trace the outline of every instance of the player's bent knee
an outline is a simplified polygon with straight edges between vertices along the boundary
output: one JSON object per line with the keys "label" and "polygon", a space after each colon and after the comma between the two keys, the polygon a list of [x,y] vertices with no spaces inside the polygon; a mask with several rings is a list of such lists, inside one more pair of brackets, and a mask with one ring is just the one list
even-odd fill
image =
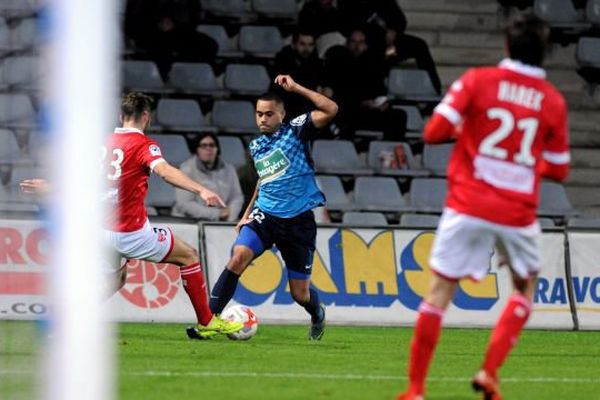
{"label": "player's bent knee", "polygon": [[239,275],[241,275],[247,267],[252,261],[254,257],[253,252],[249,249],[244,246],[235,246],[231,257],[227,265],[227,269]]}

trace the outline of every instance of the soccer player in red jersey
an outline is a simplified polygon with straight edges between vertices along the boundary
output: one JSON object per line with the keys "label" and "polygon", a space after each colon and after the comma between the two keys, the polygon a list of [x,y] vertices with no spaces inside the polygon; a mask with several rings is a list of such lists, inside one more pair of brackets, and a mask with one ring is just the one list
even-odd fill
{"label": "soccer player in red jersey", "polygon": [[484,399],[500,400],[498,371],[516,342],[531,312],[533,291],[540,266],[538,245],[540,229],[536,216],[540,178],[562,181],[568,176],[570,156],[568,141],[567,110],[564,98],[545,78],[545,71],[540,67],[546,52],[548,29],[539,19],[522,16],[506,29],[506,46],[509,57],[496,66],[470,69],[454,83],[425,128],[424,139],[428,144],[457,140],[448,167],[449,192],[433,246],[430,263],[434,273],[429,291],[420,306],[411,347],[408,369],[409,386],[406,392],[398,396],[398,400],[419,400],[424,398],[427,371],[440,334],[442,317],[454,295],[459,279],[466,278],[481,280],[487,273],[489,262],[489,249],[496,245],[501,264],[510,267],[514,290],[493,330],[482,367],[472,380],[473,389],[483,392]]}
{"label": "soccer player in red jersey", "polygon": [[[169,184],[191,192],[199,196],[210,206],[226,206],[218,195],[191,179],[177,168],[170,165],[163,157],[158,143],[147,137],[143,132],[150,126],[152,101],[150,97],[140,93],[129,93],[123,97],[121,105],[121,128],[116,128],[107,141],[106,146],[102,148],[107,188],[103,200],[109,209],[105,223],[105,231],[108,243],[122,258],[146,260],[159,263],[171,263],[179,266],[184,288],[190,299],[197,317],[198,326],[195,330],[198,338],[204,339],[214,335],[232,333],[242,329],[243,324],[223,320],[212,314],[209,308],[205,281],[197,252],[187,243],[174,235],[170,229],[153,228],[150,224],[144,204],[148,188],[147,181],[152,171]],[[47,182],[40,179],[32,179],[21,182],[22,190],[27,193],[45,194],[49,189]],[[115,281],[108,283],[112,290],[117,291],[125,282],[126,264],[114,273]]]}

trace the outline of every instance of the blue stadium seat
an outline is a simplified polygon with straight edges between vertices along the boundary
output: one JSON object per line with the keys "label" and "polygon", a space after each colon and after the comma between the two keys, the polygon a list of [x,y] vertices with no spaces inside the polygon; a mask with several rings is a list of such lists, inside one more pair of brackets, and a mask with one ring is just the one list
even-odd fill
{"label": "blue stadium seat", "polygon": [[276,26],[243,26],[240,31],[239,38],[239,42],[240,50],[250,56],[264,58],[274,58],[275,54],[280,51],[284,44],[280,32]]}
{"label": "blue stadium seat", "polygon": [[338,176],[317,175],[316,178],[317,183],[320,189],[324,194],[327,201],[327,209],[333,211],[346,211],[355,209],[354,205],[349,198],[343,188],[342,182]]}
{"label": "blue stadium seat", "polygon": [[442,213],[447,193],[447,183],[446,179],[436,178],[417,178],[412,180],[409,193],[410,205],[416,211],[427,213]]}
{"label": "blue stadium seat", "polygon": [[600,0],[587,0],[586,9],[586,20],[591,23],[596,27],[600,26]]}
{"label": "blue stadium seat", "polygon": [[215,16],[234,18],[248,18],[253,15],[249,10],[249,4],[244,0],[202,0],[201,4],[204,11]]}
{"label": "blue stadium seat", "polygon": [[255,120],[255,113],[253,104],[248,101],[233,101],[219,100],[214,103],[212,114],[212,122],[220,132],[250,135],[258,131]]}
{"label": "blue stadium seat", "polygon": [[401,215],[400,222],[400,226],[404,227],[417,228],[431,228],[435,229],[439,223],[440,217],[439,215],[421,214],[406,213]]}
{"label": "blue stadium seat", "polygon": [[560,183],[543,181],[540,186],[540,201],[537,214],[541,216],[558,217],[573,217],[579,214],[573,207],[567,196],[564,186]]}
{"label": "blue stadium seat", "polygon": [[[420,164],[415,158],[410,147],[407,143],[387,141],[371,141],[369,144],[368,159],[368,166],[374,169],[376,173],[381,175],[419,177],[425,177],[429,175],[428,171],[421,168]],[[406,164],[404,167],[399,166],[396,168],[387,168],[382,161],[382,156],[387,155],[397,159],[396,154],[396,148],[400,145],[405,154]]]}
{"label": "blue stadium seat", "polygon": [[365,165],[359,158],[353,142],[345,140],[314,140],[312,155],[317,173],[348,175],[373,175],[374,171]]}
{"label": "blue stadium seat", "polygon": [[234,167],[238,168],[244,166],[247,162],[246,150],[243,143],[241,139],[237,137],[227,136],[220,136],[218,137],[221,153],[220,157],[225,161],[231,163]]}
{"label": "blue stadium seat", "polygon": [[362,176],[356,178],[354,189],[354,202],[358,210],[389,212],[395,212],[410,211],[406,201],[402,195],[395,179],[390,177],[374,177]]}
{"label": "blue stadium seat", "polygon": [[15,135],[12,131],[4,129],[0,129],[0,164],[13,164],[21,158],[21,152]]}
{"label": "blue stadium seat", "polygon": [[388,222],[384,214],[380,212],[360,212],[350,211],[344,213],[342,218],[342,222],[344,225],[359,226],[381,226],[388,225]]}
{"label": "blue stadium seat", "polygon": [[416,106],[400,106],[396,105],[392,108],[403,110],[406,114],[407,117],[405,137],[408,139],[421,139],[424,126],[424,121],[422,116],[419,110]]}
{"label": "blue stadium seat", "polygon": [[299,3],[295,0],[252,0],[252,8],[259,16],[263,16],[267,18],[280,18],[295,19],[298,17],[299,9]]}
{"label": "blue stadium seat", "polygon": [[168,184],[155,174],[151,174],[151,175],[148,181],[149,188],[148,193],[145,204],[149,206],[156,207],[172,207],[175,201],[175,196],[174,187]]}
{"label": "blue stadium seat", "polygon": [[178,62],[173,64],[169,73],[168,84],[179,92],[193,94],[208,95],[218,97],[222,97],[228,94],[215,75],[212,66],[206,63],[180,63]]}
{"label": "blue stadium seat", "polygon": [[227,58],[240,58],[245,54],[239,50],[238,41],[238,37],[230,38],[222,25],[197,25],[196,30],[209,36],[217,42],[218,46],[218,51],[217,56]]}
{"label": "blue stadium seat", "polygon": [[159,143],[164,159],[171,164],[177,167],[181,166],[181,163],[188,159],[192,156],[189,149],[187,142],[182,135],[174,134],[163,134],[161,135],[149,135],[149,137]]}
{"label": "blue stadium seat", "polygon": [[39,58],[34,56],[17,56],[7,58],[0,66],[0,71],[2,71],[2,84],[12,91],[27,91],[40,89],[40,82],[42,69],[39,63]]}
{"label": "blue stadium seat", "polygon": [[434,144],[436,145],[427,144],[424,146],[422,159],[423,167],[431,172],[432,175],[437,176],[446,176],[446,172],[454,144],[452,143],[445,144]]}
{"label": "blue stadium seat", "polygon": [[271,80],[266,69],[263,65],[229,64],[226,68],[224,82],[225,87],[233,94],[257,96],[268,91],[271,84]]}
{"label": "blue stadium seat", "polygon": [[30,97],[24,94],[0,94],[0,125],[9,128],[16,128],[31,129],[36,126],[36,113],[34,109]]}
{"label": "blue stadium seat", "polygon": [[441,98],[433,86],[428,73],[426,71],[418,69],[401,69],[395,68],[390,70],[388,78],[388,94],[395,99],[418,102],[438,102]]}
{"label": "blue stadium seat", "polygon": [[123,74],[123,85],[126,89],[145,92],[160,93],[168,93],[173,91],[166,88],[158,69],[155,63],[151,61],[127,60],[122,62]]}
{"label": "blue stadium seat", "polygon": [[217,130],[208,124],[197,102],[190,99],[160,99],[156,111],[156,121],[165,130],[181,132],[213,132]]}

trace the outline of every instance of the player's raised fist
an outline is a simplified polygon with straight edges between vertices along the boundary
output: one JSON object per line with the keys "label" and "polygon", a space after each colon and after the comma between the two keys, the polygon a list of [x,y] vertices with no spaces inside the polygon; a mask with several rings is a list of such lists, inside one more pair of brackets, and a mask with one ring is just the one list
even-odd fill
{"label": "player's raised fist", "polygon": [[278,75],[275,79],[275,83],[279,85],[285,90],[289,92],[294,90],[295,89],[297,85],[296,83],[290,75]]}

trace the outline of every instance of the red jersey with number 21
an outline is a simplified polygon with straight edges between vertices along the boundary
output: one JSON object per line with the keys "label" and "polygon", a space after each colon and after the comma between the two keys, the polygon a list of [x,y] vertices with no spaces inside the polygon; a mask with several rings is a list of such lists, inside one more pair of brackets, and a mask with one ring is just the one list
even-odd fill
{"label": "red jersey with number 21", "polygon": [[441,114],[457,128],[457,139],[448,167],[449,190],[446,206],[459,212],[504,225],[525,226],[534,223],[538,204],[541,160],[554,165],[568,164],[569,158],[567,123],[567,110],[563,97],[545,78],[545,70],[506,59],[496,67],[476,68],[469,70],[453,84],[442,102],[436,107],[435,112]]}
{"label": "red jersey with number 21", "polygon": [[132,232],[142,228],[147,219],[147,214],[144,206],[144,202],[148,188],[148,179],[154,166],[164,160],[158,143],[145,136],[142,131],[131,128],[117,128],[110,136],[104,150],[104,166],[106,175],[108,191],[104,200],[109,202],[109,206],[114,208],[108,214],[107,220],[105,224],[105,228],[118,232]]}

